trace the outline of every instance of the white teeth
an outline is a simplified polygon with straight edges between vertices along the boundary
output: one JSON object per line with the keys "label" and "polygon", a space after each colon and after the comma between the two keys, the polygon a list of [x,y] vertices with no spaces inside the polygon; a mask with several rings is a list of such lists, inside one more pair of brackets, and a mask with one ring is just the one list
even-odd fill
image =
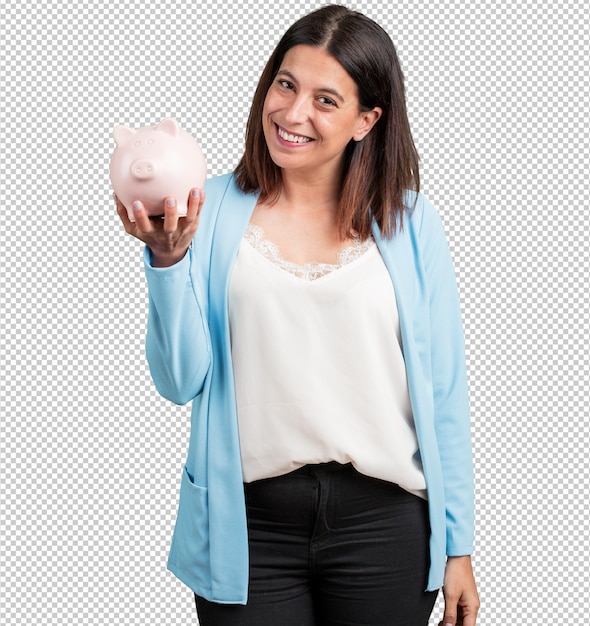
{"label": "white teeth", "polygon": [[279,127],[278,130],[279,136],[283,139],[292,143],[306,143],[311,141],[311,139],[307,137],[299,136],[290,134],[286,132],[286,131]]}

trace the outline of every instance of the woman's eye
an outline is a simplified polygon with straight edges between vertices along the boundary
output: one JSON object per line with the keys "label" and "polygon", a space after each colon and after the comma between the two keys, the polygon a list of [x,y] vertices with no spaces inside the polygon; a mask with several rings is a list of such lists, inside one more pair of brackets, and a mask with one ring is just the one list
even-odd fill
{"label": "woman's eye", "polygon": [[323,104],[325,104],[331,106],[336,106],[336,102],[330,98],[324,96],[320,96],[322,97],[319,97],[319,101]]}
{"label": "woman's eye", "polygon": [[283,79],[279,79],[278,82],[283,88],[287,89],[291,89],[293,88],[293,84],[289,81]]}

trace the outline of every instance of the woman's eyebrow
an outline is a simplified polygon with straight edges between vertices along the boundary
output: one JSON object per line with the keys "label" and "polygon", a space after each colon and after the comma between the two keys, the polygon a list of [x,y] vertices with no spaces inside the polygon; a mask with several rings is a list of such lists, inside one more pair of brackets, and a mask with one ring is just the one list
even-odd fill
{"label": "woman's eyebrow", "polygon": [[[344,99],[340,93],[335,89],[331,87],[320,87],[315,90],[328,93],[338,99],[339,101],[344,102]],[[285,75],[291,80],[296,83],[298,82],[295,76],[288,70],[284,69],[280,69],[277,73],[277,75]]]}

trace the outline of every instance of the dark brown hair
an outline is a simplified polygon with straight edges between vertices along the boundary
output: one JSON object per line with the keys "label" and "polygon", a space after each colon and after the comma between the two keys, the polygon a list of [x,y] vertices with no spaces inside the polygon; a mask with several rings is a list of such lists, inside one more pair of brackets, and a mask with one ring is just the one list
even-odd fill
{"label": "dark brown hair", "polygon": [[341,64],[357,85],[361,111],[382,108],[382,115],[368,134],[360,141],[351,140],[345,151],[345,162],[340,196],[338,222],[341,236],[348,236],[353,229],[364,239],[370,235],[374,219],[383,235],[391,237],[402,224],[403,214],[407,208],[404,204],[404,191],[410,189],[419,190],[419,159],[412,137],[406,110],[404,78],[394,45],[385,31],[376,23],[362,14],[342,6],[330,5],[306,15],[291,26],[282,38],[270,58],[262,74],[253,99],[246,130],[245,151],[235,171],[238,186],[246,193],[260,192],[262,200],[276,200],[281,190],[281,170],[272,160],[266,145],[262,124],[262,110],[267,93],[288,50],[297,45],[303,44],[323,48]]}

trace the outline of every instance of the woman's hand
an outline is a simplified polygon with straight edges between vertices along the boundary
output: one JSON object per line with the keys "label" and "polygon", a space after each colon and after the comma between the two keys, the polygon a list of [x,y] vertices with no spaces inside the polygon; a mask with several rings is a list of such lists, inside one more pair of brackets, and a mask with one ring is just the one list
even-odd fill
{"label": "woman's hand", "polygon": [[475,626],[477,613],[480,605],[472,568],[471,559],[468,555],[459,557],[449,557],[447,561],[443,587],[445,606],[444,619],[440,621],[438,626]]}
{"label": "woman's hand", "polygon": [[152,266],[157,267],[168,267],[180,261],[186,253],[198,227],[200,215],[206,193],[202,189],[193,188],[189,195],[187,215],[182,217],[178,217],[176,199],[170,196],[164,200],[164,218],[151,219],[147,216],[144,205],[139,201],[133,202],[133,213],[135,222],[130,222],[126,208],[116,197],[117,211],[127,233],[142,241],[150,248],[152,255]]}

